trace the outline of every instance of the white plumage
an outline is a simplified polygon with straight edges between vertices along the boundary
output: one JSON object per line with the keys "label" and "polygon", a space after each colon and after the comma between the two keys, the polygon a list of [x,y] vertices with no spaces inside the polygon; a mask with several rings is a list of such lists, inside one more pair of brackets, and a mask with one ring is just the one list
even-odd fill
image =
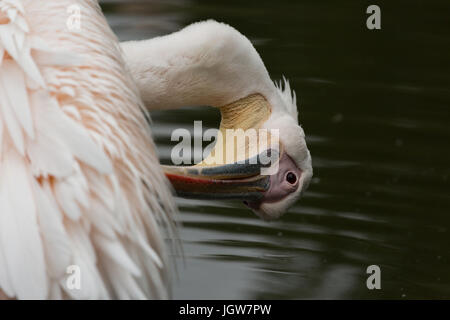
{"label": "white plumage", "polygon": [[[172,228],[175,209],[169,187],[159,166],[151,165],[158,162],[140,98],[134,83],[123,61],[117,39],[110,30],[96,1],[71,1],[0,0],[0,288],[6,296],[22,299],[67,298],[167,298],[167,259],[161,225]],[[66,288],[67,268],[71,265],[78,265],[81,271],[81,290],[75,290]],[[81,30],[69,30],[66,23],[69,15],[66,8],[76,4],[81,10]]]}
{"label": "white plumage", "polygon": [[[251,192],[256,197],[246,204],[257,214],[265,219],[277,219],[298,199],[307,187],[312,177],[311,157],[306,144],[304,131],[298,123],[296,99],[286,80],[277,86],[272,81],[259,55],[249,40],[232,27],[213,21],[196,23],[170,35],[149,40],[120,44],[108,26],[95,0],[0,0],[0,298],[5,296],[23,299],[65,298],[90,299],[113,298],[168,298],[168,261],[163,232],[174,238],[174,216],[176,212],[169,186],[155,153],[144,108],[162,109],[177,108],[186,105],[208,105],[220,108],[223,114],[228,114],[228,127],[236,129],[252,124],[255,129],[277,130],[279,134],[279,165],[284,169],[264,178],[265,186],[255,185],[261,177],[250,171],[238,180],[231,170],[214,177],[205,174],[195,180],[196,190],[188,177],[189,191],[195,194],[247,196]],[[67,288],[67,268],[74,265],[81,271],[81,286],[80,290]],[[69,8],[75,5],[80,9],[80,30],[68,28]],[[173,170],[167,175],[183,189],[183,176],[176,178]]]}

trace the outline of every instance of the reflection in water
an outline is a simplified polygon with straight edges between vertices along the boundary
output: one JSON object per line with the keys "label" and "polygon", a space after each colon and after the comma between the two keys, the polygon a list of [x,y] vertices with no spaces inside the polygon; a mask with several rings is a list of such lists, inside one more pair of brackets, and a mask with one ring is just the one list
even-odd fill
{"label": "reflection in water", "polygon": [[[239,203],[207,202],[178,199],[183,227],[180,234],[184,245],[185,263],[180,260],[179,277],[174,289],[174,298],[450,298],[449,167],[448,143],[450,136],[448,104],[450,99],[448,75],[449,25],[443,9],[446,1],[435,1],[434,5],[378,1],[382,11],[382,31],[368,31],[365,27],[365,5],[359,1],[348,1],[344,5],[331,1],[318,3],[303,1],[299,3],[264,1],[242,3],[235,1],[199,3],[180,1],[103,1],[102,6],[112,27],[121,40],[146,38],[171,32],[194,21],[212,18],[229,23],[251,38],[275,80],[286,74],[300,99],[300,121],[304,128],[313,159],[315,177],[303,200],[279,221],[268,223],[259,220]],[[180,127],[192,128],[194,120],[204,120],[203,127],[218,127],[219,113],[203,108],[152,113],[154,133],[162,162],[169,162],[171,129]],[[372,264],[380,265],[382,272],[382,290],[369,291],[366,287],[366,267]]]}

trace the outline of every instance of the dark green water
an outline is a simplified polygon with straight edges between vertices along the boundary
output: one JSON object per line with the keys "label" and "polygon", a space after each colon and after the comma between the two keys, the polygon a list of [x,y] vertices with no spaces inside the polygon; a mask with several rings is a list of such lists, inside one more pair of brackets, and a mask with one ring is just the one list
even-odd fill
{"label": "dark green water", "polygon": [[[272,1],[182,1],[123,1],[104,1],[102,5],[109,22],[121,40],[142,39],[174,31],[192,22],[211,18],[231,24],[250,38],[261,55],[273,79],[279,79],[283,74],[289,79],[300,100],[300,118],[313,159],[314,179],[304,197],[279,221],[269,223],[261,221],[239,203],[178,200],[183,227],[180,232],[185,252],[185,263],[179,261],[179,278],[174,285],[174,298],[246,298],[250,299],[271,298],[352,298],[373,299],[450,298],[450,155],[449,150],[450,126],[450,3],[446,1],[303,1],[294,2]],[[153,113],[153,130],[162,161],[168,162],[170,154],[170,135],[173,128],[192,128],[194,120],[203,120],[205,126],[217,127],[220,115],[212,110],[199,108]],[[381,7],[381,30],[371,31],[366,28],[366,7],[373,2]],[[366,268],[373,263],[381,267],[381,290],[368,290]]]}

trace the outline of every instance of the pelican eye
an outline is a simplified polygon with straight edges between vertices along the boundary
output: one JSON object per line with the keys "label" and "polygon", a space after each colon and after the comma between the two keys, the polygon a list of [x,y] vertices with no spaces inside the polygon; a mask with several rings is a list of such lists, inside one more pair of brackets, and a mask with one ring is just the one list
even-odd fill
{"label": "pelican eye", "polygon": [[286,181],[290,183],[291,184],[295,184],[297,180],[297,178],[295,174],[291,172],[289,172],[286,176]]}

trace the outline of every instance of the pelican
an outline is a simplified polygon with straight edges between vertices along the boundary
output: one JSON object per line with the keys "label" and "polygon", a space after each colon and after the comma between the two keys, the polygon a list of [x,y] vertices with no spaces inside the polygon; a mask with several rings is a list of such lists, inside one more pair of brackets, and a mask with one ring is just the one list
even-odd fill
{"label": "pelican", "polygon": [[[119,43],[106,21],[96,0],[35,1],[31,0],[0,0],[0,298],[35,299],[165,299],[170,297],[169,260],[165,237],[176,238],[177,209],[173,201],[172,188],[181,196],[201,198],[239,199],[265,220],[278,218],[306,189],[312,176],[311,158],[305,142],[305,135],[298,121],[295,95],[286,81],[277,85],[272,81],[260,57],[248,39],[230,26],[210,20],[194,24],[172,34],[148,40]],[[200,163],[186,167],[160,166],[148,123],[148,110],[177,108],[188,105],[206,105],[219,108],[222,116],[220,131],[228,129],[276,129],[279,134],[277,149],[277,171],[264,175],[246,160],[259,154],[249,143],[237,149],[237,158],[220,164],[215,156],[228,150],[229,140],[218,141],[210,155]],[[79,9],[81,20],[80,29],[68,28],[68,8],[75,5]],[[68,280],[77,275],[75,285]]]}

